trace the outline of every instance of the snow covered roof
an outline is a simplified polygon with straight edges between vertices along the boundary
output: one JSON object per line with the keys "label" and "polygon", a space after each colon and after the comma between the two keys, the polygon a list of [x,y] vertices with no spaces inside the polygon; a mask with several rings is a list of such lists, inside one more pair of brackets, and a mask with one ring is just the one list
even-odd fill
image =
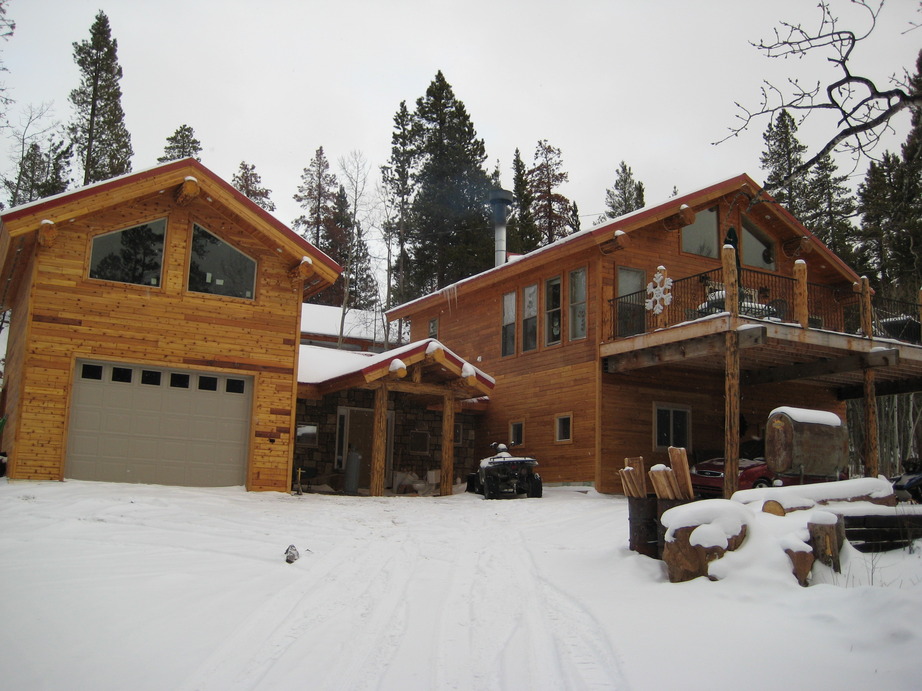
{"label": "snow covered roof", "polygon": [[[311,334],[330,337],[338,337],[340,332],[340,326],[343,310],[339,307],[304,303],[301,308],[301,334]],[[350,309],[346,312],[343,324],[343,337],[348,338],[366,340],[371,343],[384,341],[383,327],[374,311]]]}
{"label": "snow covered roof", "polygon": [[438,364],[455,378],[464,380],[470,392],[489,393],[496,383],[493,378],[459,356],[434,339],[425,339],[377,354],[342,350],[305,345],[300,346],[298,376],[299,384],[316,386],[322,394],[366,384],[390,375],[398,379],[406,376],[408,367],[417,363],[431,363]]}

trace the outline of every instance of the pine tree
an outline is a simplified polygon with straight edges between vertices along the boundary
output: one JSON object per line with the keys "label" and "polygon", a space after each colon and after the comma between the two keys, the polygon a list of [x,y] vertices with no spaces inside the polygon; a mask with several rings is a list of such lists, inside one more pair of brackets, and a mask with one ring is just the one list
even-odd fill
{"label": "pine tree", "polygon": [[308,167],[303,169],[301,182],[293,199],[298,202],[306,213],[293,221],[294,228],[321,250],[324,245],[329,245],[328,231],[331,226],[339,186],[335,174],[330,172],[330,167],[322,146],[319,146]]}
{"label": "pine tree", "polygon": [[5,178],[2,183],[7,192],[10,206],[23,204],[66,191],[70,182],[70,167],[72,148],[64,141],[49,137],[44,147],[38,141],[31,141],[17,167],[15,178]]}
{"label": "pine tree", "polygon": [[541,237],[542,244],[549,244],[573,232],[571,201],[557,191],[560,186],[568,181],[568,173],[562,170],[561,150],[549,144],[547,140],[539,140],[534,156],[534,165],[528,172],[528,187],[533,199],[533,212],[535,223]]}
{"label": "pine tree", "polygon": [[167,138],[163,156],[157,159],[158,163],[164,163],[169,161],[187,158],[194,158],[200,161],[199,155],[202,150],[201,143],[195,137],[193,128],[183,123],[171,136]]}
{"label": "pine tree", "polygon": [[854,227],[849,219],[855,214],[856,206],[855,200],[846,184],[848,176],[836,175],[837,167],[831,156],[828,155],[820,159],[811,173],[808,182],[810,193],[806,201],[805,218],[801,219],[812,232],[836,254],[848,263],[852,264],[854,257]]}
{"label": "pine tree", "polygon": [[271,190],[262,185],[261,176],[256,172],[254,164],[250,164],[245,161],[241,161],[238,170],[232,177],[232,185],[249,199],[265,210],[270,211],[275,211],[276,205],[270,199]]}
{"label": "pine tree", "polygon": [[442,73],[438,72],[424,95],[417,100],[413,128],[414,151],[419,157],[415,179],[417,190],[412,207],[412,222],[408,248],[411,260],[408,273],[413,294],[419,295],[438,289],[486,269],[492,265],[493,245],[487,208],[489,178],[483,167],[486,157],[483,141],[479,139],[464,105],[455,95]]}
{"label": "pine tree", "polygon": [[409,217],[414,193],[413,174],[416,155],[413,138],[413,118],[403,100],[393,119],[394,125],[391,141],[391,155],[386,165],[382,167],[382,179],[384,194],[390,213],[383,228],[385,238],[390,254],[392,246],[396,245],[396,257],[390,256],[388,263],[388,293],[384,302],[388,308],[406,302],[409,298],[407,274],[408,260],[407,246]]}
{"label": "pine tree", "polygon": [[641,208],[645,207],[644,190],[643,183],[634,179],[632,169],[622,160],[619,166],[613,187],[606,190],[606,216],[610,219],[616,218]]}
{"label": "pine tree", "polygon": [[[911,108],[911,129],[906,141],[901,148],[902,160],[901,199],[901,209],[907,236],[903,244],[910,260],[905,268],[907,292],[922,285],[922,106],[916,106]],[[914,94],[922,93],[922,49],[916,61],[916,73],[910,79],[910,91]]]}
{"label": "pine tree", "polygon": [[535,222],[532,211],[534,200],[528,184],[528,170],[517,147],[513,160],[513,193],[514,199],[507,228],[507,248],[509,252],[519,254],[527,253],[541,246],[541,237]]}
{"label": "pine tree", "polygon": [[798,127],[794,119],[785,109],[778,113],[774,123],[770,122],[763,135],[766,148],[759,158],[763,169],[769,171],[765,184],[773,188],[773,195],[777,202],[781,204],[797,218],[802,220],[806,217],[809,204],[807,200],[808,188],[802,176],[794,176],[793,171],[803,162],[803,154],[808,149],[797,140],[796,135]]}
{"label": "pine tree", "polygon": [[83,174],[83,185],[131,172],[132,140],[125,126],[119,82],[123,73],[117,58],[117,41],[112,38],[108,17],[100,10],[91,28],[89,40],[73,44],[74,59],[81,73],[80,86],[71,92],[69,98],[74,108],[74,119],[68,128]]}
{"label": "pine tree", "polygon": [[879,162],[873,161],[870,165],[864,180],[858,191],[858,210],[862,217],[857,250],[861,269],[870,277],[873,287],[892,297],[898,273],[898,264],[894,252],[896,213],[900,205],[898,194],[901,162],[898,157],[887,151]]}

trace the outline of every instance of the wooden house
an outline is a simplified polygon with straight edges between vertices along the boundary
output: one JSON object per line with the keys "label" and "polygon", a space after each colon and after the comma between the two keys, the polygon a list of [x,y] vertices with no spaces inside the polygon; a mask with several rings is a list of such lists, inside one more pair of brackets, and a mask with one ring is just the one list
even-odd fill
{"label": "wooden house", "polygon": [[208,486],[243,485],[255,490],[289,490],[293,450],[301,306],[304,299],[334,283],[341,269],[337,264],[195,160],[186,158],[0,213],[0,308],[12,310],[2,411],[6,419],[1,448],[9,454],[8,474],[11,478],[60,480],[66,478]]}
{"label": "wooden house", "polygon": [[[741,175],[573,235],[390,311],[387,316],[411,320],[411,338],[436,337],[467,359],[485,368],[497,380],[484,421],[484,437],[515,442],[540,461],[545,482],[590,482],[603,492],[621,492],[618,470],[626,457],[644,456],[649,463],[668,462],[668,446],[686,446],[692,457],[725,456],[731,469],[739,457],[741,443],[762,437],[769,412],[780,405],[820,409],[843,415],[846,398],[865,398],[868,445],[863,458],[869,474],[876,474],[876,395],[922,389],[922,345],[919,338],[920,304],[876,300],[859,277],[749,177]],[[737,474],[728,471],[726,492],[732,489]]]}

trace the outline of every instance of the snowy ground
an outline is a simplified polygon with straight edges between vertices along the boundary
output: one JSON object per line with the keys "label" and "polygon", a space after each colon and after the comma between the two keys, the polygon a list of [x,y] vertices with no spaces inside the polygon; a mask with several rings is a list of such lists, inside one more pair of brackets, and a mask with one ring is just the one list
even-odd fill
{"label": "snowy ground", "polygon": [[[247,493],[240,489],[192,489],[76,482],[0,482],[0,687],[10,689],[529,689],[917,689],[922,615],[922,546],[870,559],[848,548],[840,577],[818,568],[819,584],[803,589],[773,555],[748,554],[759,567],[731,570],[724,580],[669,584],[662,563],[629,552],[627,501],[571,488],[547,488],[544,499],[488,501],[466,493],[444,498],[358,498]],[[302,558],[289,566],[282,555],[290,543],[301,549]],[[772,552],[754,537],[751,551]]]}

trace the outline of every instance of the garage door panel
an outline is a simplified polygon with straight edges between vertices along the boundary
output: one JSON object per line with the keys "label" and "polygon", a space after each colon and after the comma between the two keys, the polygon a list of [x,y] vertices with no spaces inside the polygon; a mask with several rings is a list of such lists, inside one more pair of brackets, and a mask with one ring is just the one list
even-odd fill
{"label": "garage door panel", "polygon": [[[240,485],[244,483],[249,439],[252,377],[231,377],[245,382],[245,395],[227,393],[224,375],[208,373],[203,376],[217,381],[217,391],[201,391],[197,387],[199,373],[108,363],[91,363],[92,378],[83,377],[82,360],[77,366],[73,392],[67,455],[66,476],[78,479],[199,486]],[[127,381],[113,381],[112,372],[117,367],[119,377]],[[188,382],[188,387],[170,385]]]}

